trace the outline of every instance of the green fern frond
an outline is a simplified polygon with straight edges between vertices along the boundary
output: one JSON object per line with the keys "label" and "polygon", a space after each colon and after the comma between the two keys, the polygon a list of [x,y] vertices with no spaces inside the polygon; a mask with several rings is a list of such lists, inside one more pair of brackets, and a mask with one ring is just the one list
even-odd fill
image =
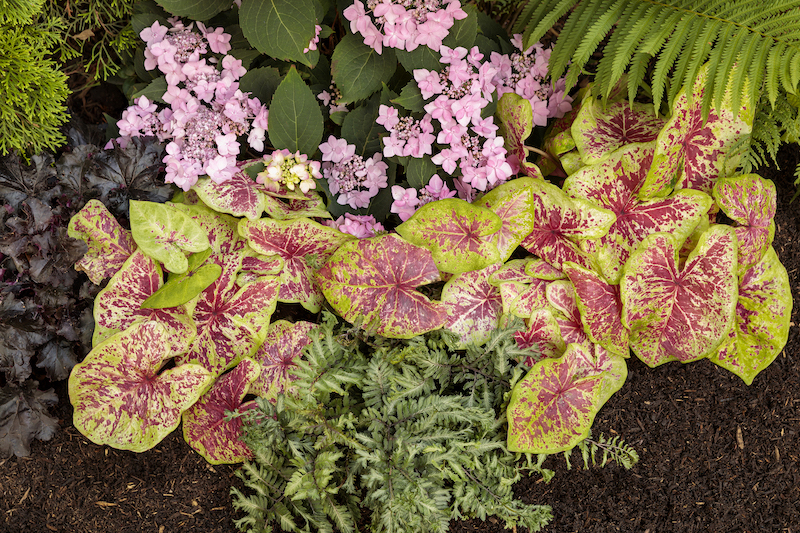
{"label": "green fern frond", "polygon": [[[710,69],[705,88],[703,107],[719,106],[729,91],[735,107],[740,103],[754,108],[764,86],[770,103],[774,106],[780,92],[797,93],[800,77],[800,0],[753,2],[744,0],[528,0],[513,28],[513,32],[523,32],[526,47],[532,45],[562,16],[569,13],[550,57],[550,72],[554,79],[566,75],[569,89],[577,82],[578,74],[588,66],[594,67],[596,88],[605,97],[626,71],[630,70],[629,97],[643,80],[648,63],[653,63],[650,85],[656,110],[663,100],[671,105],[680,88],[695,78],[701,66],[708,63]],[[603,55],[595,65],[590,65],[591,57],[613,26]]]}

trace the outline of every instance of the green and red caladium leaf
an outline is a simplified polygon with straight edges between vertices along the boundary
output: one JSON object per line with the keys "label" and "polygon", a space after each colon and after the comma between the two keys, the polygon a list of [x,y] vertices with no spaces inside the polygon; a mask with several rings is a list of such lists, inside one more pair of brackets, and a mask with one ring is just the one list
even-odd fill
{"label": "green and red caladium leaf", "polygon": [[190,217],[180,210],[170,205],[130,200],[130,219],[132,235],[138,246],[142,251],[164,264],[164,268],[170,272],[181,273],[185,272],[188,267],[185,252],[200,252],[210,247],[207,235],[200,225]]}
{"label": "green and red caladium leaf", "polygon": [[243,358],[252,355],[264,339],[270,319],[277,305],[280,283],[276,276],[263,276],[240,288],[234,284],[232,279],[223,277],[202,292],[196,304],[193,317],[197,327],[197,336],[187,352],[178,356],[176,360],[182,363],[189,362],[198,363],[209,370],[213,375],[218,375],[237,363]]}
{"label": "green and red caladium leaf", "polygon": [[774,218],[776,210],[776,190],[773,182],[762,178],[756,174],[743,175],[718,179],[713,188],[714,199],[726,215],[733,220],[739,247],[739,268],[741,274],[760,261],[773,241],[775,230]]}
{"label": "green and red caladium leaf", "polygon": [[518,345],[523,348],[537,346],[540,354],[540,359],[536,360],[529,358],[526,362],[527,366],[532,366],[539,360],[546,358],[558,358],[564,353],[566,346],[561,335],[559,324],[555,316],[554,309],[549,306],[544,308],[536,309],[529,316],[527,329],[523,332],[517,332],[514,336]]}
{"label": "green and red caladium leaf", "polygon": [[498,287],[504,283],[513,282],[528,284],[532,282],[533,276],[526,273],[527,265],[534,262],[545,262],[539,258],[531,257],[527,257],[523,259],[516,259],[505,262],[501,267],[490,276],[489,281],[490,284]]}
{"label": "green and red caladium leaf", "polygon": [[290,198],[285,201],[280,201],[279,199],[267,194],[265,204],[265,211],[271,217],[277,220],[287,220],[304,217],[309,218],[332,218],[331,213],[327,209],[323,199],[313,191],[309,191],[306,197],[302,198]]}
{"label": "green and red caladium leaf", "polygon": [[512,167],[514,174],[521,173],[526,176],[543,178],[543,174],[536,165],[527,162],[528,150],[524,143],[530,135],[533,128],[533,114],[530,101],[514,93],[506,93],[501,96],[497,104],[495,115],[499,119],[498,130],[498,135],[503,137],[508,156],[508,162]]}
{"label": "green and red caladium leaf", "polygon": [[562,338],[566,344],[579,343],[586,343],[587,339],[577,302],[574,288],[569,280],[557,280],[549,283],[546,288],[546,297],[548,302],[561,313],[556,315],[556,318]]}
{"label": "green and red caladium leaf", "polygon": [[497,327],[502,308],[502,303],[500,291],[489,283],[489,277],[501,267],[502,263],[497,263],[480,270],[457,274],[447,281],[442,291],[441,302],[451,306],[450,317],[446,327],[461,336],[460,342],[464,344],[483,344],[490,338],[491,334]]}
{"label": "green and red caladium leaf", "polygon": [[672,233],[680,242],[684,241],[706,215],[712,204],[712,198],[703,192],[692,190],[677,191],[669,197],[641,201],[637,194],[643,183],[653,158],[654,143],[642,144],[631,144],[615,152],[603,162],[583,168],[565,180],[564,191],[570,196],[585,199],[614,213],[616,219],[606,234],[597,239],[584,241],[583,249],[595,258],[602,273],[612,283],[618,283],[625,263],[632,252],[636,250],[646,235],[658,232]]}
{"label": "green and red caladium leaf", "polygon": [[292,323],[285,320],[280,320],[270,324],[265,340],[252,358],[260,365],[261,373],[252,383],[250,389],[251,393],[274,401],[278,394],[286,391],[295,377],[292,371],[297,365],[296,360],[302,356],[305,347],[313,341],[309,334],[318,325],[312,322],[302,321]]}
{"label": "green and red caladium leaf", "polygon": [[238,219],[218,212],[202,203],[194,204],[170,203],[169,205],[183,212],[196,222],[205,231],[212,251],[218,255],[227,255],[241,253],[247,248],[246,242],[238,236]]}
{"label": "green and red caladium leaf", "polygon": [[205,263],[212,252],[211,248],[197,254],[193,254],[188,259],[188,270],[182,274],[170,274],[168,281],[146,300],[141,304],[141,308],[164,308],[180,306],[189,302],[196,297],[206,288],[219,278],[222,273],[222,266],[214,263]]}
{"label": "green and red caladium leaf", "polygon": [[547,306],[546,287],[550,281],[565,278],[564,274],[541,259],[530,258],[509,261],[489,278],[489,283],[498,287],[500,291],[504,314],[512,314],[521,318],[528,318],[533,311]]}
{"label": "green and red caladium leaf", "polygon": [[624,357],[629,357],[629,331],[621,324],[622,306],[619,285],[612,285],[606,282],[600,274],[573,263],[568,262],[562,265],[563,270],[573,284],[577,300],[577,304],[586,334],[591,341],[602,346],[611,352]]}
{"label": "green and red caladium leaf", "polygon": [[317,272],[317,279],[325,297],[338,314],[350,322],[360,324],[364,329],[389,338],[410,338],[445,326],[448,321],[448,305],[432,301],[415,289],[420,286],[439,281],[440,273],[429,250],[409,243],[396,234],[387,234],[372,238],[345,242]]}
{"label": "green and red caladium leaf", "polygon": [[95,328],[92,341],[95,346],[112,335],[128,328],[136,321],[156,321],[166,328],[170,344],[173,348],[175,355],[186,351],[196,335],[196,328],[190,312],[184,305],[170,308],[158,309],[142,308],[142,304],[163,285],[163,271],[155,260],[140,250],[135,250],[119,271],[113,276],[104,289],[99,292],[95,299],[93,314],[95,321]]}
{"label": "green and red caladium leaf", "polygon": [[251,177],[242,169],[233,175],[230,180],[218,184],[209,178],[200,178],[192,188],[206,205],[219,212],[231,214],[236,217],[246,217],[252,220],[259,219],[264,211],[266,202],[265,195],[256,185]]}
{"label": "green and red caladium leaf", "polygon": [[587,98],[583,102],[576,118],[571,127],[571,133],[583,164],[590,165],[600,162],[616,150],[630,143],[647,143],[655,140],[665,121],[655,115],[651,105],[621,101],[609,103],[604,110],[601,103],[595,98]]}
{"label": "green and red caladium leaf", "polygon": [[749,386],[757,374],[771,364],[787,342],[793,301],[787,272],[781,263],[774,249],[770,246],[760,261],[746,272],[740,279],[734,326],[716,352],[709,357],[713,363],[729,370],[740,377]]}
{"label": "green and red caladium leaf", "polygon": [[559,270],[562,263],[568,261],[577,263],[588,268],[592,267],[590,257],[578,247],[578,242],[587,239],[597,239],[606,234],[616,218],[613,212],[596,206],[587,200],[570,198],[559,188],[551,184],[534,180],[531,184],[534,194],[535,226],[533,230],[521,243],[525,249],[543,259]]}
{"label": "green and red caladium leaf", "polygon": [[455,198],[450,198],[428,203],[421,207],[409,219],[398,226],[396,230],[407,242],[429,249],[437,266],[441,271],[454,274],[481,269],[501,260],[500,254],[493,240],[496,233],[501,229],[502,220],[490,210]]}
{"label": "green and red caladium leaf", "polygon": [[184,440],[211,464],[229,464],[242,462],[253,457],[252,452],[240,438],[243,420],[239,417],[227,418],[227,411],[239,414],[256,407],[255,401],[243,402],[251,384],[259,376],[260,366],[252,360],[246,358],[241,360],[237,366],[217,379],[208,391],[203,394],[198,400],[182,414]]}
{"label": "green and red caladium leaf", "polygon": [[174,352],[170,340],[173,336],[158,322],[146,321],[135,324],[94,347],[84,360],[73,368],[68,385],[70,401],[74,407],[73,422],[79,431],[96,444],[107,444],[115,448],[141,452],[152,448],[179,425],[182,412],[195,402],[211,383],[213,379],[207,370],[198,365],[181,365],[161,371]]}
{"label": "green and red caladium leaf", "polygon": [[689,256],[682,271],[678,270],[678,251],[680,244],[671,234],[659,233],[648,236],[626,264],[621,283],[621,297],[623,305],[622,322],[630,331],[630,345],[635,354],[651,368],[672,360],[690,362],[709,356],[718,346],[732,327],[737,298],[737,242],[733,228],[723,225],[712,225],[701,237],[697,246]]}
{"label": "green and red caladium leaf", "polygon": [[512,389],[507,415],[509,427],[508,436],[508,449],[513,452],[549,454],[569,450],[587,437],[596,414],[609,398],[622,387],[627,376],[626,361],[621,357],[610,353],[598,345],[590,347],[579,344],[570,344],[560,359],[545,359],[535,364],[525,377]]}
{"label": "green and red caladium leaf", "polygon": [[261,219],[256,221],[242,220],[239,224],[239,233],[257,253],[264,255],[268,258],[279,257],[284,260],[284,268],[280,276],[281,285],[278,300],[284,302],[298,302],[311,312],[318,312],[321,308],[324,298],[313,278],[315,268],[325,262],[340,245],[356,238],[334,229],[305,218],[301,218],[285,221]]}
{"label": "green and red caladium leaf", "polygon": [[135,243],[130,231],[124,229],[101,201],[92,199],[84,207],[70,219],[68,230],[68,235],[73,238],[82,240],[88,245],[88,250],[80,260],[75,263],[75,270],[84,271],[93,283],[99,284],[104,280],[114,275],[122,266],[136,247]]}
{"label": "green and red caladium leaf", "polygon": [[710,194],[715,180],[730,175],[737,168],[740,158],[738,154],[728,153],[735,142],[752,131],[754,111],[746,107],[734,110],[730,107],[730,98],[726,98],[720,107],[711,107],[707,119],[703,119],[702,107],[708,68],[704,67],[700,72],[692,88],[691,103],[685,86],[674,100],[672,116],[658,135],[653,163],[639,194],[642,199],[668,195],[674,183],[675,188],[696,189]]}
{"label": "green and red caladium leaf", "polygon": [[533,191],[528,184],[532,178],[522,177],[507,182],[491,190],[479,200],[479,204],[494,212],[502,220],[502,225],[499,231],[493,236],[493,242],[497,248],[500,256],[498,261],[502,262],[507,260],[525,237],[534,229],[534,216]]}

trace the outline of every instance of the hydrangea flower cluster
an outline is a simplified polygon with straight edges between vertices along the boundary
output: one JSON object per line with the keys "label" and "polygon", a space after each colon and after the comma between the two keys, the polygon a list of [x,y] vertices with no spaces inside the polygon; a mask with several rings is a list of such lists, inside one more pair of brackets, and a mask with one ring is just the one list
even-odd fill
{"label": "hydrangea flower cluster", "polygon": [[385,229],[382,224],[378,223],[372,215],[355,215],[350,213],[346,213],[335,220],[330,220],[323,222],[328,226],[337,229],[341,232],[355,236],[360,239],[373,237],[385,231]]}
{"label": "hydrangea flower cluster", "polygon": [[429,181],[428,184],[419,191],[414,188],[410,188],[406,189],[398,185],[393,186],[391,191],[394,200],[390,209],[392,213],[396,213],[402,221],[408,220],[418,208],[433,201],[454,197],[457,191],[451,191],[440,177],[435,173]]}
{"label": "hydrangea flower cluster", "polygon": [[339,103],[342,98],[340,90],[336,87],[335,83],[331,83],[328,90],[324,90],[316,96],[328,109],[329,116],[337,112],[349,111],[346,106],[347,105]]}
{"label": "hydrangea flower cluster", "polygon": [[507,92],[513,92],[530,101],[532,107],[534,124],[545,127],[549,118],[560,118],[570,111],[572,99],[565,91],[565,79],[561,78],[553,84],[546,80],[548,73],[547,67],[552,50],[537,43],[522,52],[522,36],[516,33],[511,42],[519,51],[506,56],[496,52],[492,52],[490,60],[496,71],[493,81],[498,93],[498,98]]}
{"label": "hydrangea flower cluster", "polygon": [[264,161],[267,167],[257,175],[256,182],[275,192],[279,192],[282,186],[292,191],[297,187],[304,194],[316,187],[315,179],[323,178],[320,172],[320,163],[316,161],[308,161],[308,156],[297,151],[294,155],[287,149],[273,151],[272,155],[264,155]]}
{"label": "hydrangea flower cluster", "polygon": [[459,0],[367,0],[366,6],[361,1],[357,0],[342,13],[350,22],[351,31],[362,35],[365,43],[381,55],[383,47],[403,49],[410,52],[420,46],[427,46],[438,52],[454,21],[466,18],[467,14],[461,7]]}
{"label": "hydrangea flower cluster", "polygon": [[208,28],[197,22],[197,32],[193,28],[194,23],[186,26],[178,19],[170,19],[171,29],[156,23],[141,32],[141,37],[147,44],[145,51],[145,68],[151,70],[158,68],[165,76],[168,86],[162,99],[170,106],[157,112],[157,105],[142,96],[124,114],[118,124],[121,136],[118,140],[123,146],[130,137],[154,135],[167,144],[164,162],[167,167],[166,181],[187,190],[204,174],[216,182],[229,180],[237,170],[236,161],[240,148],[237,137],[246,134],[249,146],[259,151],[263,150],[268,124],[268,109],[258,100],[239,90],[238,80],[247,72],[241,61],[230,55],[224,55],[221,61],[214,57],[205,57],[207,53],[226,54],[230,49],[230,35],[224,33],[222,28]]}
{"label": "hydrangea flower cluster", "polygon": [[331,193],[337,195],[337,202],[341,205],[348,205],[355,209],[368,206],[371,199],[383,188],[387,187],[387,173],[388,165],[383,161],[380,152],[366,159],[355,153],[355,145],[348,144],[346,140],[337,138],[331,134],[327,141],[319,145],[323,160],[322,167],[322,175],[327,180]]}

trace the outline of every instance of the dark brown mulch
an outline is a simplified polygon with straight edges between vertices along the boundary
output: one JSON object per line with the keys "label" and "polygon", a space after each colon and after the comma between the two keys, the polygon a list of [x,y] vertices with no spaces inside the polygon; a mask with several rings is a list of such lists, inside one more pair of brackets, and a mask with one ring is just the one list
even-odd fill
{"label": "dark brown mulch", "polygon": [[[552,505],[555,517],[547,532],[727,533],[800,532],[800,345],[797,297],[788,344],[773,364],[748,387],[739,378],[706,361],[683,365],[674,362],[651,370],[634,358],[629,361],[629,380],[598,414],[594,434],[619,435],[638,450],[642,460],[630,472],[614,465],[586,471],[577,469],[578,457],[573,457],[573,470],[567,471],[562,457],[549,458],[547,465],[558,473],[548,485],[533,477],[518,484],[517,492],[524,501]],[[62,429],[49,443],[34,442],[31,458],[11,458],[0,463],[0,533],[36,532],[105,533],[176,532],[219,533],[235,531],[229,490],[232,484],[241,486],[234,476],[235,466],[210,466],[187,446],[177,431],[148,453],[136,454],[93,445],[74,429],[64,383],[56,388],[61,400],[54,415],[61,419]],[[795,146],[780,152],[781,172],[766,168],[761,174],[776,180],[779,201],[775,247],[789,274],[793,290],[797,292],[800,267],[799,201],[792,204],[792,172],[800,156]],[[504,531],[496,520],[452,523],[451,533]]]}

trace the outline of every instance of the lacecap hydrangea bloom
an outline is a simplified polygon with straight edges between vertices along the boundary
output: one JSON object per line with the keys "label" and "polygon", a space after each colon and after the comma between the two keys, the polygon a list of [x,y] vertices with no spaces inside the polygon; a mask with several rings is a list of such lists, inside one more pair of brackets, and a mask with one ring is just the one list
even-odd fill
{"label": "lacecap hydrangea bloom", "polygon": [[349,234],[361,239],[373,237],[385,231],[385,229],[382,224],[378,223],[372,215],[355,215],[350,213],[346,213],[335,220],[328,220],[324,222],[325,225],[339,230],[344,233]]}
{"label": "lacecap hydrangea bloom", "polygon": [[356,209],[368,206],[372,198],[383,188],[387,186],[387,175],[388,165],[382,161],[381,153],[375,154],[367,159],[355,153],[355,145],[348,144],[346,140],[337,138],[331,134],[327,141],[319,146],[323,162],[321,167],[323,177],[327,180],[331,193],[336,196],[337,203]]}
{"label": "lacecap hydrangea bloom", "polygon": [[456,191],[450,191],[444,181],[437,174],[433,174],[427,185],[420,190],[413,188],[405,188],[396,185],[392,187],[391,191],[394,200],[390,209],[392,213],[396,213],[402,221],[408,220],[417,209],[430,202],[454,197],[457,193]]}
{"label": "lacecap hydrangea bloom", "polygon": [[269,190],[277,192],[283,187],[293,191],[297,188],[304,194],[316,187],[315,179],[323,178],[320,172],[320,163],[316,161],[309,161],[307,155],[297,152],[293,154],[287,149],[273,151],[271,155],[264,155],[265,169],[257,174],[256,182],[263,185]]}

